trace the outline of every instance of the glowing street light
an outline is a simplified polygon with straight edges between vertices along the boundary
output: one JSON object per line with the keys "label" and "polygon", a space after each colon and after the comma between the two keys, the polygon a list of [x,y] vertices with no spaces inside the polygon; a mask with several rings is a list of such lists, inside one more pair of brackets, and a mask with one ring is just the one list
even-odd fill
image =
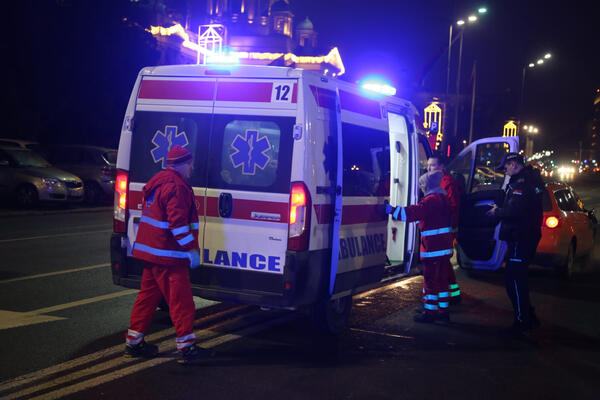
{"label": "glowing street light", "polygon": [[552,56],[551,52],[546,52],[543,57],[538,59],[534,64],[534,62],[530,62],[524,66],[523,65],[522,71],[521,94],[520,98],[519,111],[519,119],[523,118],[522,117],[524,100],[524,93],[526,73],[527,67],[531,69],[544,64],[545,60],[549,60]]}
{"label": "glowing street light", "polygon": [[472,15],[468,17],[468,21],[472,23],[472,22],[476,22],[477,21],[477,17],[474,15]]}
{"label": "glowing street light", "polygon": [[551,53],[547,53],[544,55],[544,59],[548,59],[551,58]]}

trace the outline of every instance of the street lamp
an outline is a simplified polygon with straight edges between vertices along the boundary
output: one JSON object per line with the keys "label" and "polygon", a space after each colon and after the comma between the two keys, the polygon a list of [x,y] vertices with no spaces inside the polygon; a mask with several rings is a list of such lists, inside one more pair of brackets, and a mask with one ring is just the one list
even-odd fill
{"label": "street lamp", "polygon": [[533,137],[531,136],[538,134],[540,129],[536,126],[529,124],[531,125],[523,125],[522,129],[525,133],[526,144],[525,149],[525,154],[528,158],[529,157],[533,154]]}
{"label": "street lamp", "polygon": [[527,68],[532,69],[537,66],[542,65],[553,56],[551,53],[545,53],[543,57],[540,57],[535,63],[530,61],[527,65],[523,66],[522,73],[521,92],[519,108],[519,120],[522,119],[524,99],[524,95],[525,81]]}
{"label": "street lamp", "polygon": [[[464,32],[462,29],[466,23],[475,23],[478,19],[477,15],[474,14],[470,14],[465,22],[465,19],[460,19],[456,21],[456,25],[461,29],[455,40],[460,36],[458,65],[457,72],[455,96],[456,96],[456,101],[454,117],[454,125],[453,134],[457,135],[458,115],[458,100],[460,84],[460,75],[462,59],[462,52]],[[453,30],[454,24],[451,24],[449,28],[448,57],[447,68],[446,91],[446,99],[448,99],[449,91],[450,74],[451,64],[451,52],[453,41]],[[488,11],[486,7],[479,7],[477,11],[478,15],[484,15]],[[444,135],[443,143],[447,142],[446,135]]]}

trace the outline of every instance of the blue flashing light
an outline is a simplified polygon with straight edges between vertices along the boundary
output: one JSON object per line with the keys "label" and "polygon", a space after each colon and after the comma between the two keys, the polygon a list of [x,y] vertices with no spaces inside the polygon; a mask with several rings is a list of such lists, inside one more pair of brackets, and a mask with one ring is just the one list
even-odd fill
{"label": "blue flashing light", "polygon": [[397,90],[391,84],[388,80],[382,77],[378,76],[369,76],[360,80],[358,84],[361,92],[365,97],[372,97],[379,98],[387,96],[392,96],[396,95]]}
{"label": "blue flashing light", "polygon": [[232,66],[240,64],[240,60],[234,52],[229,54],[216,54],[207,56],[206,63],[212,65],[221,65]]}

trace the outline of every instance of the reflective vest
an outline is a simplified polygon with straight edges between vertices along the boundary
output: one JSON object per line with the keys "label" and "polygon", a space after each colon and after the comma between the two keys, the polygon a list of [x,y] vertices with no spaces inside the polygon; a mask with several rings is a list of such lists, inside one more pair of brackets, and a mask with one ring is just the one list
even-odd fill
{"label": "reflective vest", "polygon": [[420,200],[418,204],[405,207],[397,207],[392,214],[393,218],[399,220],[409,222],[418,221],[421,237],[420,256],[423,261],[434,261],[451,257],[453,253],[453,234],[454,230],[451,226],[451,213],[449,201],[445,194],[437,193],[430,193]]}
{"label": "reflective vest", "polygon": [[199,229],[199,221],[193,192],[191,187],[181,175],[173,169],[167,168],[150,179],[143,189],[142,213],[136,238],[133,248],[133,257],[164,266],[190,266],[190,253],[199,249],[198,239]]}

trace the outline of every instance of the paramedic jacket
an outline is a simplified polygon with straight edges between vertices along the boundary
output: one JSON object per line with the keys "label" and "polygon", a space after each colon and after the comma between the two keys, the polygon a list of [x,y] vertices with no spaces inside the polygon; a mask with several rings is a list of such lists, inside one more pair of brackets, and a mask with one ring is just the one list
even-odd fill
{"label": "paramedic jacket", "polygon": [[167,266],[189,266],[192,253],[199,250],[198,239],[199,221],[193,192],[191,187],[181,175],[173,169],[167,168],[150,179],[143,189],[143,203],[142,214],[135,243],[133,247],[133,257],[152,263]]}
{"label": "paramedic jacket", "polygon": [[420,250],[421,260],[425,261],[438,261],[447,258],[451,258],[453,251],[453,230],[451,226],[451,210],[449,201],[443,189],[438,188],[427,192],[418,204],[405,207],[397,207],[392,213],[393,218],[401,221],[410,222],[418,221],[421,237],[421,245]]}
{"label": "paramedic jacket", "polygon": [[544,184],[541,178],[538,170],[534,170],[531,166],[526,166],[517,174],[511,177],[505,191],[504,205],[496,210],[495,215],[501,219],[501,226],[499,236],[499,240],[510,241],[539,240],[541,236],[541,228],[543,217],[542,203],[543,199]]}

